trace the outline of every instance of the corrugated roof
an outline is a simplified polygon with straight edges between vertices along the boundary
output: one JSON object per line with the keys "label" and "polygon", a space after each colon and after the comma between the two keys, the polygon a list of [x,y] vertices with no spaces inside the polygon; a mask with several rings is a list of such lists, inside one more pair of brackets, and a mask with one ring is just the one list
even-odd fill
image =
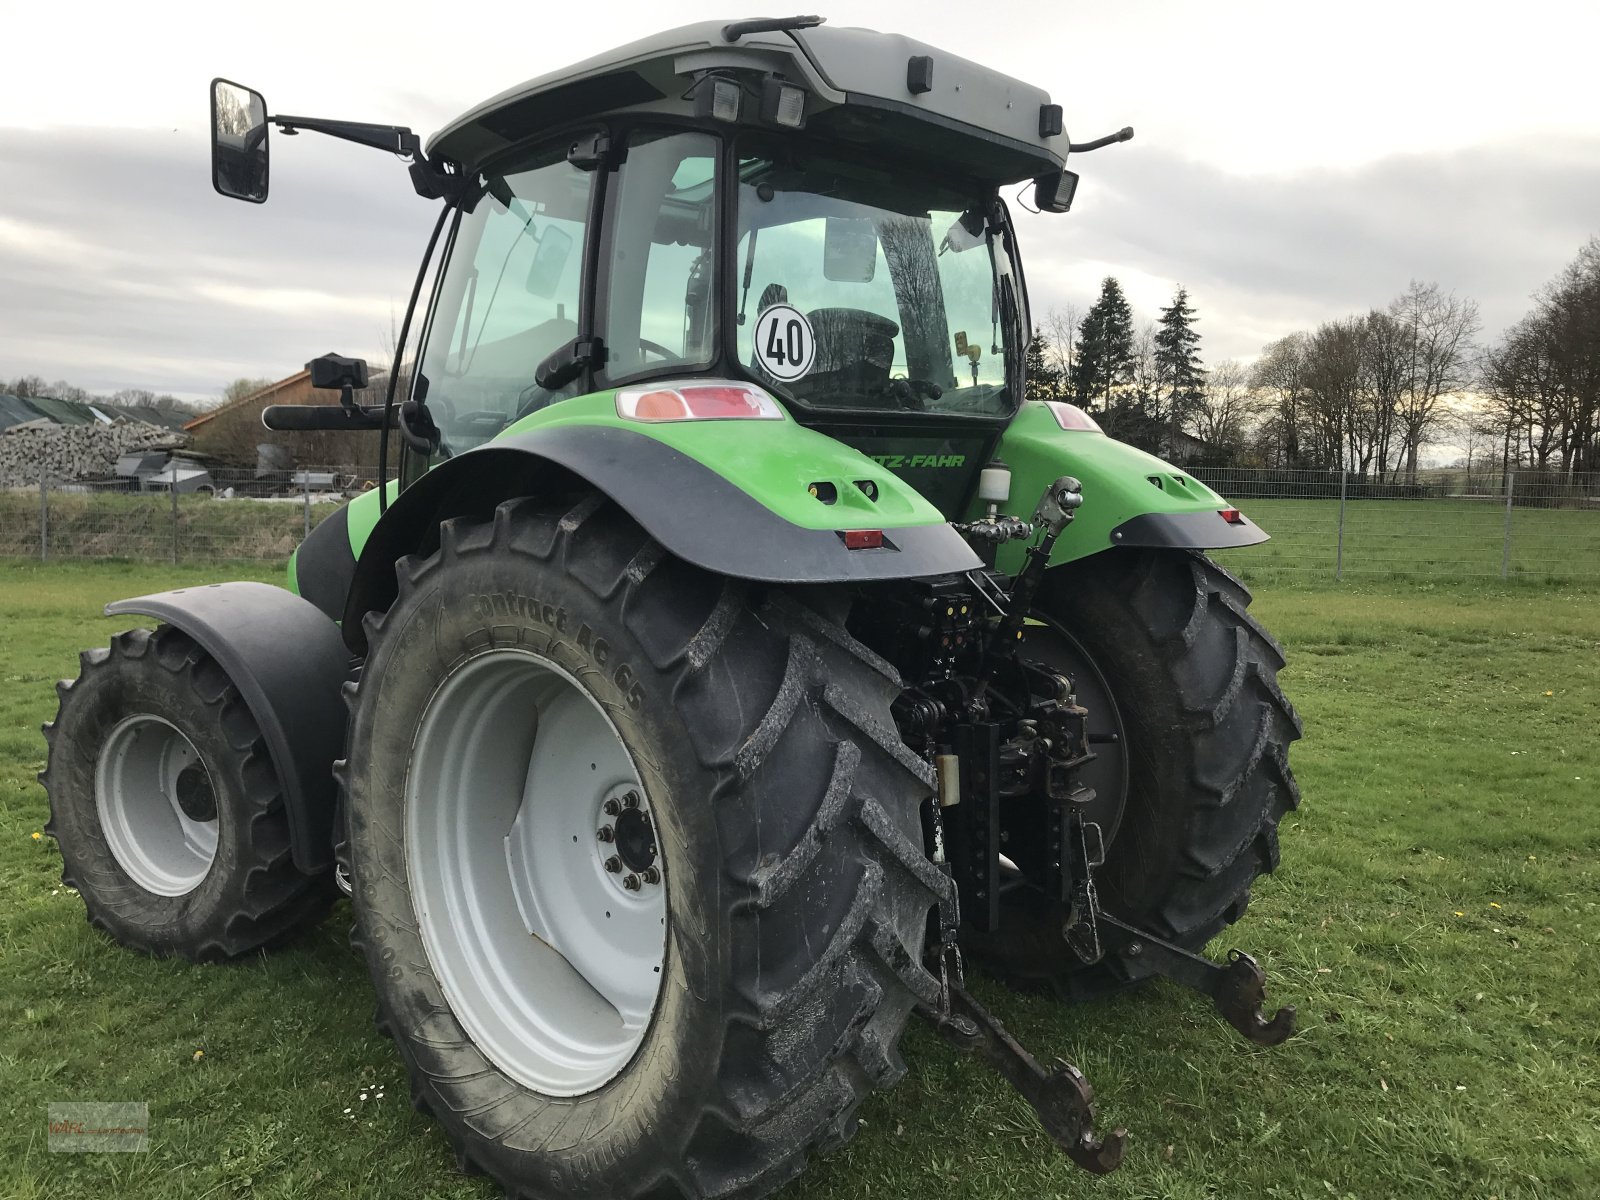
{"label": "corrugated roof", "polygon": [[157,408],[111,404],[97,401],[92,404],[46,397],[21,398],[0,393],[0,430],[42,419],[61,425],[104,424],[106,418],[147,423],[171,430],[182,429],[187,414]]}

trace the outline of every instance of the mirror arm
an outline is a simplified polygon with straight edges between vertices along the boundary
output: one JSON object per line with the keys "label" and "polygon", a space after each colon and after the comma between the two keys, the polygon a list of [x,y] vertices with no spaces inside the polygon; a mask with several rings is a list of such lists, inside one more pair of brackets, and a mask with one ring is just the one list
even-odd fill
{"label": "mirror arm", "polygon": [[281,115],[272,115],[266,120],[288,136],[304,130],[324,133],[330,136],[417,159],[422,157],[421,139],[408,128],[367,123]]}
{"label": "mirror arm", "polygon": [[1124,127],[1115,133],[1084,143],[1069,143],[1069,153],[1084,153],[1110,145],[1131,140],[1135,134],[1132,126]]}
{"label": "mirror arm", "polygon": [[267,117],[267,123],[276,126],[285,135],[293,136],[303,130],[316,132],[411,158],[410,173],[414,189],[422,198],[455,201],[464,189],[466,180],[455,164],[441,160],[431,160],[426,156],[420,137],[408,128],[367,123],[281,115]]}

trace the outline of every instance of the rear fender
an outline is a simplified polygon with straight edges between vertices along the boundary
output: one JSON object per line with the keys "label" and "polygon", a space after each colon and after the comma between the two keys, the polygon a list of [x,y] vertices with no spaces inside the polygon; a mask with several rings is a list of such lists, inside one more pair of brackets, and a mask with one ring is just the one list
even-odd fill
{"label": "rear fender", "polygon": [[[1064,474],[1076,477],[1083,485],[1083,503],[1055,545],[1050,565],[1059,565],[1118,546],[1214,549],[1263,543],[1270,535],[1240,513],[1228,520],[1221,513],[1232,508],[1224,498],[1184,471],[1138,449],[1091,430],[1063,430],[1043,402],[1027,402],[1006,431],[995,454],[1012,472],[1010,499],[1001,511],[1028,520],[1047,485]],[[1000,550],[998,565],[1013,574],[1022,567],[1024,549],[1013,542]],[[975,500],[967,519],[982,515],[983,505]]]}
{"label": "rear fender", "polygon": [[333,866],[333,830],[336,796],[332,765],[343,754],[346,714],[340,688],[350,673],[350,656],[333,621],[311,603],[287,591],[261,583],[240,581],[176,590],[117,601],[106,606],[106,615],[133,614],[155,618],[191,636],[226,672],[261,729],[269,757],[283,789],[294,864],[307,875]]}
{"label": "rear fender", "polygon": [[[939,575],[976,568],[981,561],[929,502],[881,465],[835,440],[785,420],[724,420],[643,423],[618,419],[611,391],[563,402],[513,426],[493,441],[441,463],[392,502],[361,547],[342,623],[347,645],[364,654],[363,616],[389,607],[396,593],[394,563],[405,555],[433,552],[442,522],[463,515],[486,520],[505,499],[594,489],[616,502],[670,553],[705,570],[728,577],[779,583],[867,582]],[[848,549],[842,533],[865,528],[884,532],[882,548]]]}

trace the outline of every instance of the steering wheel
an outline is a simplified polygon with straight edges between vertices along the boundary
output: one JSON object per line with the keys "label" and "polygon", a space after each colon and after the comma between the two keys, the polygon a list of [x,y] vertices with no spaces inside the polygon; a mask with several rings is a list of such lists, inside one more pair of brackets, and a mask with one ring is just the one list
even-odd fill
{"label": "steering wheel", "polygon": [[638,341],[639,347],[642,351],[658,355],[661,359],[680,359],[684,356],[680,353],[674,352],[659,344],[641,337]]}

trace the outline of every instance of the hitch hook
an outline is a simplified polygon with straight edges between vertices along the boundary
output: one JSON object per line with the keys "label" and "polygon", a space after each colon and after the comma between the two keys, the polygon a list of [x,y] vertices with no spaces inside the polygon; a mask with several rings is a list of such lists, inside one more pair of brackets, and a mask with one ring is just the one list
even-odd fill
{"label": "hitch hook", "polygon": [[947,1014],[922,1007],[919,1011],[942,1037],[961,1050],[974,1052],[1016,1089],[1035,1112],[1044,1130],[1077,1165],[1094,1174],[1107,1174],[1120,1166],[1126,1147],[1126,1131],[1120,1127],[1101,1138],[1094,1133],[1094,1091],[1078,1068],[1059,1059],[1047,1070],[958,982],[949,988],[950,1010]]}
{"label": "hitch hook", "polygon": [[1294,1032],[1297,1009],[1292,1004],[1281,1007],[1269,1021],[1262,1015],[1266,1000],[1266,982],[1264,973],[1252,956],[1235,949],[1228,952],[1228,966],[1220,969],[1213,986],[1213,1000],[1218,1013],[1247,1039],[1259,1045],[1270,1046],[1280,1044]]}
{"label": "hitch hook", "polygon": [[1116,956],[1118,966],[1129,982],[1158,974],[1210,997],[1220,1015],[1247,1040],[1265,1047],[1280,1044],[1295,1031],[1296,1006],[1286,1004],[1269,1020],[1262,1015],[1266,999],[1266,976],[1253,957],[1236,949],[1229,951],[1225,966],[1188,951],[1103,912],[1099,914],[1100,931],[1109,953]]}

